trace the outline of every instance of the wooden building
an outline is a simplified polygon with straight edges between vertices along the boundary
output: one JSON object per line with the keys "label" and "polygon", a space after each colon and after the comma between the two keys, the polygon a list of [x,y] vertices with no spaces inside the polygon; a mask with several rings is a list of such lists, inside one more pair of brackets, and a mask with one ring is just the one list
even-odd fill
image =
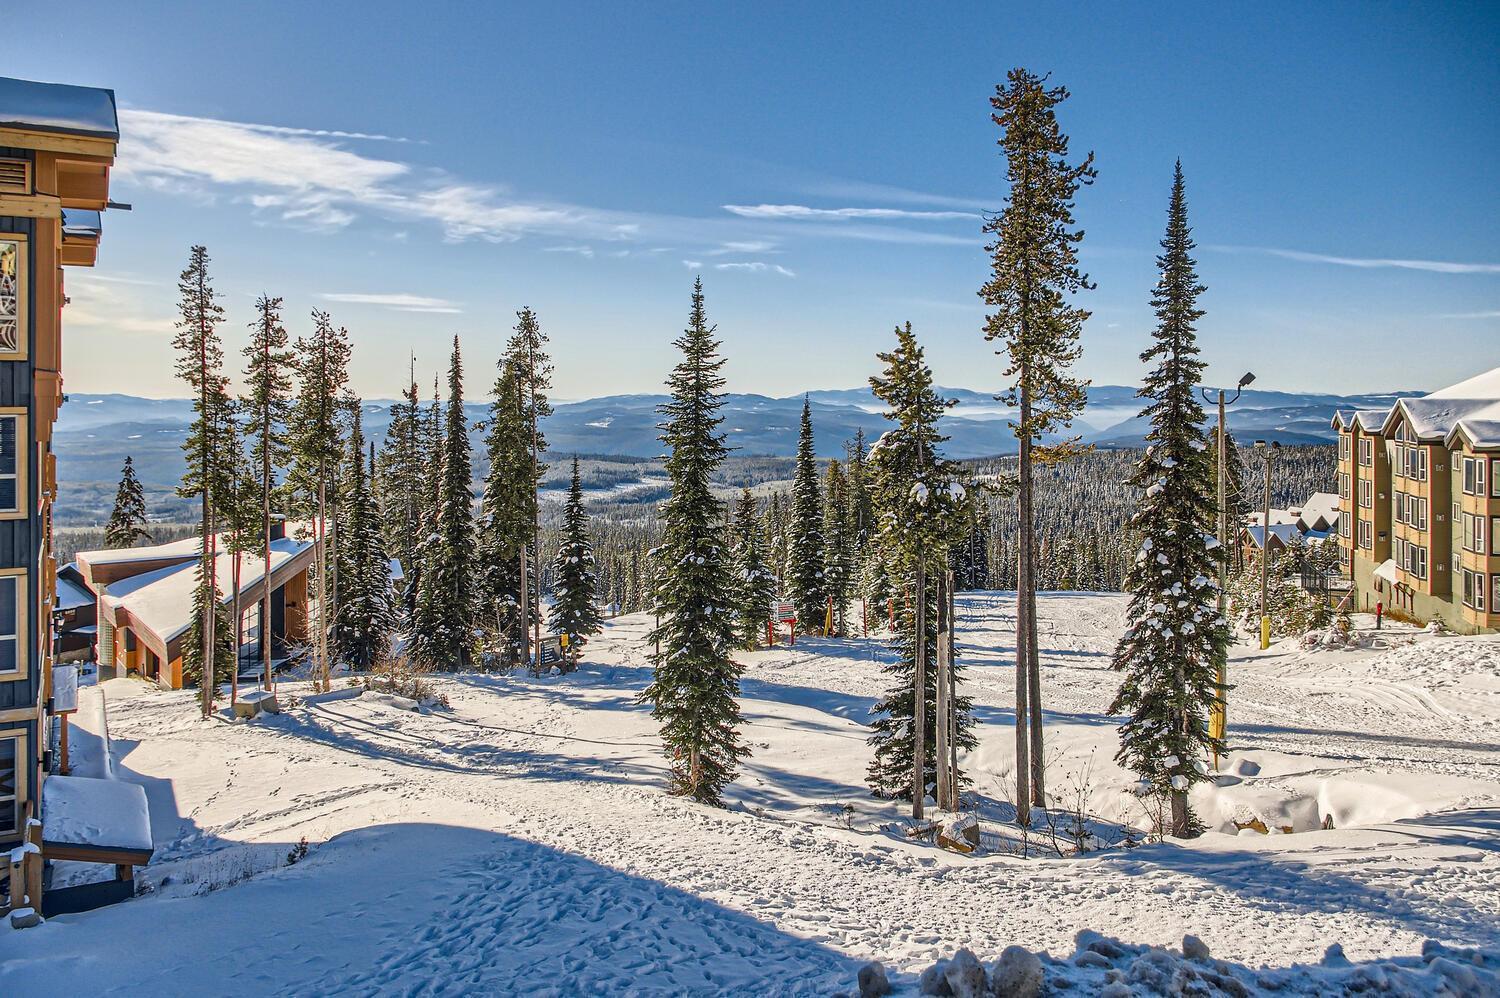
{"label": "wooden building", "polygon": [[1371,610],[1377,602],[1423,623],[1435,620],[1460,633],[1500,631],[1500,472],[1500,367],[1424,397],[1399,399],[1390,409],[1337,413],[1332,424],[1339,431],[1340,566],[1353,584],[1358,607]]}
{"label": "wooden building", "polygon": [[[40,903],[52,736],[58,728],[52,636],[56,570],[51,548],[51,515],[56,483],[51,433],[62,401],[61,341],[66,267],[94,266],[101,236],[101,213],[110,208],[109,181],[119,135],[113,91],[0,78],[0,846],[26,845],[14,853],[7,893],[13,924],[21,924]],[[68,675],[56,692],[69,693],[73,666],[62,666]],[[89,796],[86,789],[68,801],[87,809]]]}
{"label": "wooden building", "polygon": [[[190,626],[200,549],[197,537],[162,545],[80,552],[75,563],[86,584],[97,594],[98,658],[101,678],[135,675],[169,689],[183,687],[183,650]],[[239,555],[239,596],[249,644],[240,651],[243,661],[259,663],[260,635],[270,635],[275,658],[279,647],[304,642],[307,634],[308,571],[315,559],[313,542],[285,536],[280,521],[273,523],[270,572],[271,614],[269,621],[259,619],[266,585],[263,559],[256,552]],[[232,605],[236,561],[222,536],[217,544],[216,575],[223,605]]]}

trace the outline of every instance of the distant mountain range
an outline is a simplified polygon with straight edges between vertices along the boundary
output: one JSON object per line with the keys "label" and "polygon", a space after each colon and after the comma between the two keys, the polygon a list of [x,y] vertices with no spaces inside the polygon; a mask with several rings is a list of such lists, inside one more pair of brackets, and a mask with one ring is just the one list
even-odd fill
{"label": "distant mountain range", "polygon": [[[54,437],[63,487],[114,488],[125,455],[132,455],[143,483],[157,487],[175,486],[183,470],[181,446],[192,411],[187,400],[72,393],[63,409]],[[648,457],[658,455],[657,410],[664,395],[621,395],[558,403],[543,428],[552,452]],[[1350,396],[1246,391],[1230,412],[1230,426],[1240,439],[1274,439],[1284,443],[1328,442],[1334,438],[1329,423],[1335,409],[1387,407],[1407,392]],[[795,452],[803,395],[780,398],[734,393],[725,399],[723,430],[740,454],[786,456]],[[1015,443],[1006,424],[1010,412],[986,393],[948,387],[942,394],[957,401],[944,422],[951,457],[978,457],[1015,452]],[[872,442],[889,426],[869,389],[811,390],[816,443],[819,456],[838,456],[859,427]],[[1085,441],[1108,447],[1139,446],[1144,431],[1134,387],[1094,386],[1089,389],[1089,404],[1076,428]],[[364,404],[365,434],[381,441],[389,424],[391,402],[377,399]],[[481,403],[466,406],[472,424],[483,421],[488,407]],[[475,430],[474,445],[481,446],[481,431]]]}

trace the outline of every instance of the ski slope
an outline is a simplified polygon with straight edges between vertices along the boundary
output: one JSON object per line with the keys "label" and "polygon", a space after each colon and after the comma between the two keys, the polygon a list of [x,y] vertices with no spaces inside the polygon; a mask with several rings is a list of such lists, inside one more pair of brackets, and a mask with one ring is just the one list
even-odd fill
{"label": "ski slope", "polygon": [[[1238,648],[1231,662],[1231,754],[1217,786],[1195,792],[1195,806],[1215,831],[1197,840],[1058,857],[1043,836],[1022,844],[1005,822],[1013,763],[1013,597],[1001,592],[961,596],[959,638],[981,744],[962,760],[985,832],[983,855],[961,856],[904,838],[900,806],[871,799],[863,787],[868,711],[885,686],[880,641],[811,638],[744,656],[743,708],[751,754],[721,811],[667,797],[654,723],[636,698],[650,676],[645,616],[621,617],[589,646],[582,671],[567,677],[456,675],[436,679],[451,706],[422,713],[396,698],[283,686],[284,713],[250,722],[200,721],[192,692],[159,692],[129,680],[105,683],[115,770],[147,788],[157,849],[137,901],[0,935],[0,993],[110,994],[243,993],[827,994],[852,989],[862,963],[879,958],[909,994],[920,970],[964,945],[988,962],[1012,943],[1066,957],[1085,928],[1134,943],[1177,947],[1189,932],[1240,969],[1317,965],[1334,941],[1355,964],[1418,954],[1424,941],[1500,950],[1500,640],[1387,631],[1361,651]],[[1103,829],[1143,820],[1113,759],[1115,723],[1103,715],[1118,679],[1107,667],[1125,603],[1114,594],[1043,594],[1040,623],[1051,789],[1080,785]],[[1234,821],[1253,817],[1296,834],[1236,833]],[[305,837],[309,854],[291,866],[287,854]],[[1305,832],[1331,814],[1335,829]]]}

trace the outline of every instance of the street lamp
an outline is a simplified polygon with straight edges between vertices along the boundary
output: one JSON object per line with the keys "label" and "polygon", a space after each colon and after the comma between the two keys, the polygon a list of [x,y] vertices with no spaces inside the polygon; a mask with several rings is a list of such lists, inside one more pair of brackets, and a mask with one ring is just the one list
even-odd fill
{"label": "street lamp", "polygon": [[[1238,381],[1233,398],[1227,399],[1224,389],[1217,390],[1218,421],[1217,434],[1217,489],[1218,511],[1217,537],[1219,548],[1217,609],[1221,620],[1226,613],[1226,594],[1229,551],[1227,490],[1226,483],[1227,461],[1227,438],[1226,407],[1237,401],[1245,387],[1255,380],[1254,373],[1246,372]],[[1211,711],[1210,732],[1215,739],[1223,740],[1227,730],[1227,703],[1225,699],[1225,690],[1227,686],[1227,671],[1226,654],[1220,654],[1217,663],[1218,696]],[[1212,402],[1207,390],[1202,389],[1204,400]],[[1214,753],[1214,767],[1218,767],[1217,753]]]}

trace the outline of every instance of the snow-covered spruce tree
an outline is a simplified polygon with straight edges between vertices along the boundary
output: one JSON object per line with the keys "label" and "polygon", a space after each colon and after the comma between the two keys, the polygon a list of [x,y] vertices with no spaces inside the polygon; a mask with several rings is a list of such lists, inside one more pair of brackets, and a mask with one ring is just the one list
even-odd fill
{"label": "snow-covered spruce tree", "polygon": [[300,378],[299,393],[291,409],[288,425],[293,460],[287,478],[289,501],[301,514],[313,517],[313,539],[320,555],[315,565],[318,614],[314,639],[318,669],[317,685],[327,689],[330,681],[328,638],[337,599],[334,552],[329,550],[329,534],[332,527],[336,547],[337,473],[343,454],[343,422],[349,410],[348,367],[351,350],[347,329],[334,326],[329,313],[313,309],[313,335],[296,339],[296,364]]}
{"label": "snow-covered spruce tree", "polygon": [[[246,394],[241,400],[240,411],[245,422],[244,431],[251,443],[250,455],[256,480],[261,523],[256,533],[261,540],[262,574],[270,574],[272,505],[277,501],[277,470],[285,466],[291,454],[288,426],[291,412],[293,356],[288,346],[288,335],[281,318],[282,299],[261,295],[256,302],[256,319],[250,324],[251,339],[242,352],[248,361],[245,373]],[[262,682],[268,690],[271,684],[271,645],[268,632],[261,635]],[[262,595],[260,612],[262,621],[271,621],[271,588],[267,586]]]}
{"label": "snow-covered spruce tree", "polygon": [[742,648],[753,649],[759,647],[763,639],[772,603],[777,595],[776,579],[764,560],[756,500],[746,486],[737,504],[734,527],[734,562],[737,588],[735,622],[735,630]]}
{"label": "snow-covered spruce tree", "polygon": [[415,600],[415,581],[417,574],[416,552],[420,537],[424,479],[422,414],[414,368],[400,400],[391,406],[391,418],[379,463],[379,498],[385,550],[400,563],[404,577],[399,600],[391,609],[402,623],[408,623]]}
{"label": "snow-covered spruce tree", "polygon": [[231,661],[234,670],[231,697],[237,689],[240,662],[237,654],[243,646],[244,624],[242,593],[244,572],[248,560],[258,555],[264,547],[262,508],[258,477],[250,454],[243,446],[244,429],[237,413],[227,426],[228,436],[225,443],[232,460],[233,489],[218,505],[224,550],[230,555],[230,597],[228,619],[231,630],[226,634],[234,656]]}
{"label": "snow-covered spruce tree", "polygon": [[845,477],[839,461],[831,460],[825,476],[825,501],[823,534],[824,546],[824,582],[827,595],[832,601],[834,633],[842,636],[848,631],[846,618],[848,603],[854,589],[854,547],[851,535],[849,499]]}
{"label": "snow-covered spruce tree", "polygon": [[788,595],[796,610],[799,631],[821,634],[825,621],[827,590],[824,571],[823,506],[816,461],[809,399],[804,399],[792,489],[788,529],[789,537],[787,579]]}
{"label": "snow-covered spruce tree", "polygon": [[588,639],[601,629],[601,621],[596,600],[595,558],[583,493],[578,457],[574,456],[569,491],[565,506],[561,542],[553,564],[554,576],[554,602],[547,621],[554,632],[569,635],[568,655],[575,663]]}
{"label": "snow-covered spruce tree", "polygon": [[787,596],[787,584],[786,569],[788,554],[788,534],[786,524],[787,516],[782,494],[778,492],[771,495],[766,514],[764,528],[765,549],[768,566],[776,582],[777,596]]}
{"label": "snow-covered spruce tree", "polygon": [[216,504],[234,489],[234,465],[232,449],[226,445],[233,414],[227,379],[223,374],[223,349],[218,327],[224,316],[208,272],[209,258],[203,246],[193,246],[188,265],[179,278],[179,318],[173,347],[179,352],[175,372],[191,389],[194,413],[184,444],[185,472],[177,494],[200,499],[200,551],[194,600],[194,629],[184,649],[184,678],[200,680],[202,714],[209,717],[219,669],[213,667],[205,679],[203,666],[215,641],[222,646],[223,631],[216,627],[222,615],[209,609],[219,607],[219,591],[215,561],[217,550]]}
{"label": "snow-covered spruce tree", "polygon": [[707,804],[720,805],[722,789],[736,776],[738,761],[749,752],[740,742],[739,668],[729,655],[734,642],[734,591],[729,554],[723,535],[723,506],[712,493],[712,476],[728,453],[720,431],[724,362],[705,312],[701,279],[695,281],[689,325],[674,344],[683,354],[668,380],[671,400],[662,406],[661,440],[667,447],[666,467],[672,491],[661,509],[663,540],[653,560],[658,567],[654,590],[660,623],[649,639],[660,644],[653,680],[640,699],[652,704],[670,764],[670,792]]}
{"label": "snow-covered spruce tree", "polygon": [[1207,780],[1207,756],[1225,746],[1209,734],[1209,712],[1221,695],[1214,665],[1230,641],[1229,629],[1217,610],[1217,550],[1206,543],[1215,521],[1204,415],[1196,396],[1204,363],[1198,359],[1195,325],[1204,313],[1197,304],[1203,289],[1196,274],[1180,161],[1174,175],[1166,233],[1158,260],[1161,275],[1151,301],[1158,317],[1154,344],[1140,358],[1154,365],[1138,394],[1151,401],[1140,415],[1150,421],[1146,452],[1129,484],[1145,491],[1131,525],[1143,535],[1138,559],[1125,581],[1130,595],[1128,626],[1115,651],[1113,666],[1125,674],[1109,713],[1126,715],[1117,759],[1140,775],[1146,790],[1170,796],[1172,835],[1183,837],[1202,831],[1189,807],[1186,793],[1193,783]]}
{"label": "snow-covered spruce tree", "polygon": [[362,404],[353,406],[349,442],[340,484],[340,510],[343,539],[338,552],[341,597],[337,606],[332,635],[335,657],[351,667],[368,670],[384,657],[393,625],[390,601],[389,563],[382,542],[379,510],[372,490],[370,465],[366,464],[366,446],[362,424]]}
{"label": "snow-covered spruce tree", "polygon": [[[500,360],[485,426],[485,445],[489,467],[481,499],[477,535],[480,607],[476,611],[481,628],[488,633],[487,645],[500,652],[506,663],[517,661],[533,623],[529,614],[522,615],[520,601],[520,559],[523,549],[529,549],[531,533],[531,497],[535,494],[531,479],[530,436],[525,414],[525,394],[521,371],[509,354]],[[535,566],[528,561],[528,591],[536,577]]]}
{"label": "snow-covered spruce tree", "polygon": [[112,512],[105,529],[104,540],[106,548],[116,549],[133,547],[139,540],[151,540],[151,534],[143,528],[147,518],[143,488],[134,470],[132,456],[126,455]]}
{"label": "snow-covered spruce tree", "polygon": [[[945,569],[945,553],[967,516],[966,497],[951,462],[941,457],[939,419],[951,403],[936,393],[923,353],[908,323],[896,329],[896,349],[878,354],[884,373],[871,378],[872,391],[886,406],[885,418],[897,424],[878,440],[871,454],[874,510],[878,531],[872,542],[880,551],[896,591],[896,633],[891,637],[895,658],[884,670],[894,683],[874,708],[873,758],[866,779],[876,796],[911,801],[915,764],[916,648],[915,575],[920,564],[926,576],[924,626],[924,786],[936,779],[937,573]],[[954,696],[954,720],[958,748],[975,746],[970,698]],[[954,664],[954,682],[962,673]]]}
{"label": "snow-covered spruce tree", "polygon": [[854,561],[857,565],[862,562],[868,540],[874,529],[870,490],[866,466],[868,451],[868,443],[862,428],[856,428],[855,437],[846,443],[846,457],[845,474],[849,511],[849,527]]}
{"label": "snow-covered spruce tree", "polygon": [[475,602],[471,462],[462,388],[462,365],[459,340],[456,335],[450,365],[440,470],[432,535],[423,551],[424,559],[411,642],[412,657],[420,666],[432,669],[461,669],[471,658],[470,630]]}
{"label": "snow-covered spruce tree", "polygon": [[1036,636],[1036,534],[1033,463],[1058,460],[1072,452],[1075,440],[1041,448],[1042,437],[1068,427],[1085,405],[1087,381],[1074,378],[1069,370],[1080,354],[1079,336],[1089,313],[1068,303],[1072,295],[1092,287],[1078,264],[1077,248],[1083,236],[1073,217],[1075,191],[1095,178],[1092,152],[1078,166],[1067,163],[1069,142],[1058,126],[1055,108],[1070,95],[1064,87],[1046,88],[1046,80],[1022,68],[1013,69],[991,99],[1010,186],[1005,208],[983,225],[994,240],[986,247],[992,258],[992,276],[978,293],[991,310],[986,319],[985,338],[1000,342],[1008,363],[1004,376],[1015,380],[998,398],[1017,410],[1012,426],[1019,443],[1017,647],[1018,673],[1025,672],[1026,683],[1017,682],[1018,818],[1026,821],[1028,804],[1045,805],[1041,688]]}

